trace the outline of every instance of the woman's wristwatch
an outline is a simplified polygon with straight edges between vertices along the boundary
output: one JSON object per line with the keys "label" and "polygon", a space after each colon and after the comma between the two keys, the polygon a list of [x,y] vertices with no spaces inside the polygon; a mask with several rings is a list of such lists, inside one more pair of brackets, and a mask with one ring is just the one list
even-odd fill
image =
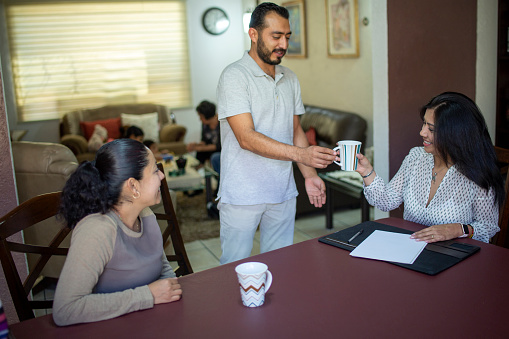
{"label": "woman's wristwatch", "polygon": [[460,224],[462,228],[463,234],[458,238],[463,238],[467,237],[472,238],[473,236],[473,231],[471,235],[470,233],[470,229],[468,224],[461,224],[460,222]]}

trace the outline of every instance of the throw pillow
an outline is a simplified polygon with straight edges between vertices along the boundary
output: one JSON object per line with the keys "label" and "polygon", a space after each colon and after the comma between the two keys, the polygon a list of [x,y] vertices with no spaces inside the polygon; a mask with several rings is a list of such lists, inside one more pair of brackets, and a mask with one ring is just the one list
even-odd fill
{"label": "throw pillow", "polygon": [[316,130],[313,128],[315,127],[310,127],[305,133],[308,140],[309,145],[317,145],[316,136]]}
{"label": "throw pillow", "polygon": [[99,124],[107,129],[108,137],[116,139],[120,137],[120,133],[121,121],[119,116],[118,118],[114,118],[102,120],[90,121],[81,121],[80,126],[84,136],[88,141],[94,132],[95,125]]}
{"label": "throw pillow", "polygon": [[144,135],[144,139],[148,140],[152,140],[157,143],[159,142],[159,135],[158,112],[150,113],[136,115],[138,114],[129,114],[121,113],[122,126],[136,126],[142,129]]}
{"label": "throw pillow", "polygon": [[108,135],[107,131],[102,125],[98,124],[96,124],[94,130],[94,132],[90,138],[88,142],[88,150],[93,153],[97,152],[102,145],[104,144],[108,137]]}

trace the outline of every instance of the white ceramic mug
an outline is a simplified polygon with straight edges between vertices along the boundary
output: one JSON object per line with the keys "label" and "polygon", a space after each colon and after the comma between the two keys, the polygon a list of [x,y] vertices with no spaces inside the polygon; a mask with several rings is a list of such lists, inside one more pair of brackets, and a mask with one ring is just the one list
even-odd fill
{"label": "white ceramic mug", "polygon": [[347,140],[343,140],[338,142],[338,146],[332,150],[340,150],[340,155],[341,163],[335,161],[333,162],[340,166],[342,170],[347,171],[355,171],[357,168],[358,160],[356,156],[360,151],[362,143],[359,141]]}
{"label": "white ceramic mug", "polygon": [[265,294],[270,288],[272,281],[272,275],[265,264],[258,262],[248,262],[238,265],[235,269],[237,274],[240,287],[240,291],[243,304],[248,307],[257,307],[264,304]]}

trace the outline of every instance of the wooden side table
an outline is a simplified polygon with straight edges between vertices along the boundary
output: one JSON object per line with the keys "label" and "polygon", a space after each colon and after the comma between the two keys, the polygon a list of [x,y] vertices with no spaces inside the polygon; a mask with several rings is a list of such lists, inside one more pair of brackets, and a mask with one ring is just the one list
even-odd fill
{"label": "wooden side table", "polygon": [[333,229],[333,208],[334,204],[333,195],[333,190],[343,193],[360,200],[361,210],[361,218],[362,222],[369,220],[369,205],[363,194],[363,189],[362,180],[354,180],[355,176],[352,176],[352,172],[340,171],[335,171],[329,172],[318,173],[319,177],[323,180],[326,186],[326,194],[327,198],[326,203],[326,229]]}

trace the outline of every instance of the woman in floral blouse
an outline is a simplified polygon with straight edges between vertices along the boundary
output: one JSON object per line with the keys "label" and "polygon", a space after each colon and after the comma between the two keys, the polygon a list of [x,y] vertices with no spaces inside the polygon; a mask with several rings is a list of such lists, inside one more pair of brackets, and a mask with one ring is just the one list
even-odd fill
{"label": "woman in floral blouse", "polygon": [[467,236],[486,242],[499,231],[498,222],[499,210],[504,198],[504,189],[501,176],[496,164],[496,155],[483,117],[478,107],[471,99],[459,93],[445,92],[435,97],[421,109],[420,113],[423,123],[420,133],[423,139],[423,146],[412,148],[404,160],[399,170],[387,185],[376,173],[368,159],[361,154],[358,155],[359,163],[357,171],[364,178],[364,193],[369,203],[384,211],[390,211],[404,203],[404,219],[429,226],[413,234],[412,238],[429,243]]}

